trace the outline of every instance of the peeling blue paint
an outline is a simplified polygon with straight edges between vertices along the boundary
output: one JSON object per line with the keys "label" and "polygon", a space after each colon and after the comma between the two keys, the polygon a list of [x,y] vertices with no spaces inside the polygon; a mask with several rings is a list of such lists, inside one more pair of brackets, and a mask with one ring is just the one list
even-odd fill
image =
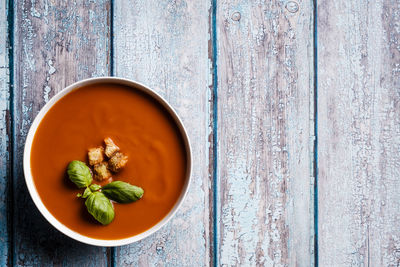
{"label": "peeling blue paint", "polygon": [[9,87],[10,79],[8,47],[7,42],[9,40],[8,23],[8,1],[0,1],[0,36],[3,36],[0,39],[0,242],[0,266],[6,266],[10,260],[10,254],[9,247],[10,242],[9,227],[9,208],[8,204],[9,190],[9,173],[8,169],[10,162],[10,156],[9,149],[10,141],[9,137],[10,131],[10,98]]}
{"label": "peeling blue paint", "polygon": [[[14,56],[17,60],[16,73],[12,91],[14,95],[12,120],[15,127],[12,136],[14,143],[12,150],[13,199],[12,224],[13,241],[10,248],[12,252],[12,266],[43,266],[52,265],[69,266],[73,265],[82,266],[107,266],[110,261],[106,248],[93,247],[74,241],[55,230],[40,214],[29,197],[23,177],[22,166],[23,147],[27,133],[32,122],[41,107],[56,93],[71,83],[81,79],[93,76],[108,75],[109,65],[109,26],[107,22],[109,0],[99,0],[93,3],[79,2],[39,1],[16,1],[13,15],[17,24],[15,28]],[[90,10],[95,12],[90,14]]]}
{"label": "peeling blue paint", "polygon": [[209,10],[211,6],[211,1],[140,1],[114,1],[114,20],[113,55],[115,75],[130,78],[146,84],[164,96],[178,112],[188,130],[193,149],[193,170],[192,181],[187,197],[180,210],[172,220],[158,232],[138,243],[127,246],[116,248],[115,266],[123,265],[150,266],[206,266],[210,264],[210,218],[209,195],[210,189],[209,165],[210,160],[209,143],[210,127],[211,123],[210,110],[212,92],[209,87],[212,82],[210,73],[211,67],[209,60]]}

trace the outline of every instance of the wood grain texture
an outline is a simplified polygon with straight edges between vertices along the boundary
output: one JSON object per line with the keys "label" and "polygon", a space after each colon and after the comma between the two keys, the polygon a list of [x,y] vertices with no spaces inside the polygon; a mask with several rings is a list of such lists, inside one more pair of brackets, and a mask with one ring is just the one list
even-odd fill
{"label": "wood grain texture", "polygon": [[114,14],[115,75],[129,78],[142,82],[155,90],[168,100],[177,111],[187,129],[192,143],[193,153],[193,167],[192,182],[186,199],[181,208],[173,219],[157,233],[142,241],[131,245],[117,248],[116,253],[116,266],[204,266],[210,264],[210,233],[209,192],[210,188],[209,165],[210,106],[212,77],[211,72],[211,63],[208,55],[210,35],[209,30],[209,17],[210,1],[189,1],[177,0],[171,1],[144,0],[134,1],[115,1]]}
{"label": "wood grain texture", "polygon": [[400,2],[387,0],[369,1],[339,1],[321,1],[318,5],[318,106],[319,220],[319,266],[399,266],[400,260],[400,92]]}
{"label": "wood grain texture", "polygon": [[299,9],[286,8],[286,1],[265,1],[226,0],[217,2],[218,90],[218,207],[218,257],[220,266],[313,266],[313,171],[312,167],[313,141],[313,91],[312,22],[313,18],[312,1],[299,1]]}
{"label": "wood grain texture", "polygon": [[8,37],[8,24],[7,20],[8,10],[8,5],[7,1],[1,1],[0,4],[0,81],[0,266],[5,266],[8,264],[9,256],[9,248],[10,242],[8,230],[8,199],[9,177],[10,155],[9,151],[10,147],[10,102],[9,85],[10,79],[9,74],[8,45],[7,41]]}
{"label": "wood grain texture", "polygon": [[41,1],[25,1],[14,2],[15,26],[14,59],[15,87],[14,118],[15,123],[14,172],[14,262],[15,266],[107,266],[107,249],[85,245],[68,238],[53,228],[41,215],[31,200],[24,181],[22,163],[24,142],[31,123],[41,107],[57,92],[77,80],[94,76],[103,76],[109,74],[109,11],[110,5],[108,1],[61,1],[49,0]]}

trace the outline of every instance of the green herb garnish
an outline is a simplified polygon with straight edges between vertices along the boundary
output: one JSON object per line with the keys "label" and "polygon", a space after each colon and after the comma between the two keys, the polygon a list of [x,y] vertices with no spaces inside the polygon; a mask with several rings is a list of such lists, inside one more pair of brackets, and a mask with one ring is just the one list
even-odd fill
{"label": "green herb garnish", "polygon": [[92,175],[88,166],[83,162],[74,160],[68,165],[67,172],[70,180],[76,184],[80,188],[85,188],[83,194],[78,192],[77,197],[86,198],[85,204],[89,213],[99,222],[104,225],[106,225],[112,222],[115,216],[114,209],[110,199],[119,203],[130,203],[138,200],[144,195],[144,190],[141,188],[122,181],[115,181],[108,184],[103,187],[97,184],[92,184]]}
{"label": "green herb garnish", "polygon": [[84,188],[88,186],[92,183],[92,175],[89,168],[85,163],[80,161],[75,160],[71,162],[70,162],[67,168],[67,172],[70,180],[78,186],[78,188]]}
{"label": "green herb garnish", "polygon": [[122,181],[115,181],[106,185],[102,188],[102,192],[109,198],[117,202],[122,203],[130,203],[138,200],[143,196],[144,190],[141,188]]}
{"label": "green herb garnish", "polygon": [[114,218],[115,215],[113,207],[110,201],[103,193],[99,192],[94,192],[90,194],[85,202],[88,211],[95,219],[101,223],[101,224],[106,225],[112,222]]}
{"label": "green herb garnish", "polygon": [[92,192],[97,191],[102,188],[101,187],[101,186],[97,184],[91,184],[89,187]]}

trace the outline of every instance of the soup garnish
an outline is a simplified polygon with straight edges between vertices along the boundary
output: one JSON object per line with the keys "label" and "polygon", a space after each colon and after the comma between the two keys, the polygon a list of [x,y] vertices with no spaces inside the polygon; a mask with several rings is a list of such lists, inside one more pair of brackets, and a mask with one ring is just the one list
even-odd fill
{"label": "soup garnish", "polygon": [[[92,184],[93,179],[91,169],[83,162],[75,160],[70,162],[67,168],[67,172],[70,180],[80,188],[85,188],[83,194],[78,193],[76,197],[86,198],[85,205],[89,213],[99,222],[104,225],[111,223],[115,216],[114,209],[110,199],[119,203],[130,203],[141,199],[144,193],[143,189],[125,182],[119,181],[114,181],[103,186],[96,184]],[[95,179],[101,181],[108,178],[112,179],[110,170],[117,173],[121,168],[125,166],[127,162],[127,156],[119,152],[119,147],[115,145],[111,138],[105,138],[106,147],[105,151],[103,147],[91,148],[88,153],[89,163],[92,166]],[[104,161],[104,152],[110,161]]]}

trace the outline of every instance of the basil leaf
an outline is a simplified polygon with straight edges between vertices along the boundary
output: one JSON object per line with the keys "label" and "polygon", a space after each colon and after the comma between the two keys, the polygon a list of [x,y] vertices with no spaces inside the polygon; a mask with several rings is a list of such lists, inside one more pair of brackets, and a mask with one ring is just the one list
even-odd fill
{"label": "basil leaf", "polygon": [[122,203],[128,203],[136,201],[142,197],[144,192],[142,188],[135,186],[125,182],[119,181],[115,181],[106,185],[102,188],[102,192],[109,198],[117,202]]}
{"label": "basil leaf", "polygon": [[87,198],[91,193],[92,195],[92,191],[88,188],[90,187],[87,187],[84,192],[82,196],[82,198]]}
{"label": "basil leaf", "polygon": [[92,181],[92,176],[89,168],[85,163],[80,161],[75,160],[71,162],[70,162],[67,168],[67,172],[70,180],[78,186],[78,188],[82,188],[86,187],[90,185]]}
{"label": "basil leaf", "polygon": [[99,192],[94,192],[89,195],[89,196],[85,202],[85,204],[89,213],[98,221],[102,224],[106,225],[112,222],[114,218],[115,215],[113,207],[110,201],[103,193]]}
{"label": "basil leaf", "polygon": [[101,187],[101,186],[97,184],[91,184],[89,187],[92,192],[97,191],[102,188]]}

